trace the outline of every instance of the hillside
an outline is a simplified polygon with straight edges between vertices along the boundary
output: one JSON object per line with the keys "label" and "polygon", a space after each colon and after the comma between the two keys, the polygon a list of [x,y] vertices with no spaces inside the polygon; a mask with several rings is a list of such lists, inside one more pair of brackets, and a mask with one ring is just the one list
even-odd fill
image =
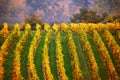
{"label": "hillside", "polygon": [[20,28],[18,24],[15,25],[13,30],[9,33],[7,29],[7,24],[0,32],[0,37],[2,41],[0,41],[0,73],[0,79],[3,80],[35,80],[88,80],[119,80],[120,78],[120,29],[119,31],[120,27],[119,28],[120,23],[115,24],[111,23],[105,24],[98,23],[100,24],[90,24],[92,23],[86,24],[82,23],[78,25],[79,24],[73,24],[72,22],[70,26],[66,25],[68,24],[62,23],[60,24],[60,28],[58,24],[54,24],[51,28],[47,22],[44,27],[43,31],[37,23],[36,27],[36,31],[31,31],[30,26],[28,23],[24,31],[20,31]]}

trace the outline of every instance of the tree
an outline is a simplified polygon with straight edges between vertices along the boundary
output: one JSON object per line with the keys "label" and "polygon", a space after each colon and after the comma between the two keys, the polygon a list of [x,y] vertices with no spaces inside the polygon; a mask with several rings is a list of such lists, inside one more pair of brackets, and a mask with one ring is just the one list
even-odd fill
{"label": "tree", "polygon": [[117,22],[115,21],[120,22],[120,15],[115,15],[117,16],[113,16],[113,21],[114,21]]}
{"label": "tree", "polygon": [[23,22],[23,26],[25,26],[26,23],[29,23],[30,24],[32,29],[35,29],[36,25],[36,23],[40,24],[42,26],[44,22],[44,21],[34,14],[31,14],[30,17],[26,18]]}
{"label": "tree", "polygon": [[89,10],[86,8],[80,8],[80,13],[78,14],[74,14],[72,19],[71,17],[71,22],[100,22],[100,17],[101,16],[97,15],[96,11]]}
{"label": "tree", "polygon": [[106,13],[103,13],[102,18],[102,20],[104,20],[109,17],[108,13],[104,12]]}

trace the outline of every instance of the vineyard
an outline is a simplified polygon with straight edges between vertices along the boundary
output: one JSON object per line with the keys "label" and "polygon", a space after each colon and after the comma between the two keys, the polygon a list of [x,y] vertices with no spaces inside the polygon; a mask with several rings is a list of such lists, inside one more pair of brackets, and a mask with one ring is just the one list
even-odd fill
{"label": "vineyard", "polygon": [[13,30],[8,30],[8,24],[4,22],[4,26],[0,31],[0,80],[120,80],[120,23],[110,23],[104,24],[100,23],[96,24],[88,23],[89,24],[82,23],[78,24],[72,23],[68,24],[64,23],[59,24],[55,24],[51,26],[47,23],[44,24],[44,28],[43,28],[38,24],[36,24],[36,30],[31,30],[31,26],[30,24],[26,24],[25,29],[23,30],[22,31],[19,24],[15,24]]}

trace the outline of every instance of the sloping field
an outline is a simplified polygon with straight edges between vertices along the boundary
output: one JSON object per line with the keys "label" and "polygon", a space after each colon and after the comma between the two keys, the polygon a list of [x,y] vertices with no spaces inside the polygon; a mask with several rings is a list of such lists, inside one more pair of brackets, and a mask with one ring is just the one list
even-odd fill
{"label": "sloping field", "polygon": [[70,23],[69,25],[64,23],[59,24],[55,24],[51,27],[47,22],[44,26],[44,29],[41,29],[41,26],[37,24],[36,26],[36,30],[31,30],[31,26],[27,23],[24,31],[20,31],[19,23],[14,26],[14,30],[10,31],[8,30],[8,26],[5,22],[3,29],[0,32],[0,80],[119,80],[120,78],[120,24],[114,25],[116,24],[111,23],[105,24],[83,24],[85,23],[77,24]]}

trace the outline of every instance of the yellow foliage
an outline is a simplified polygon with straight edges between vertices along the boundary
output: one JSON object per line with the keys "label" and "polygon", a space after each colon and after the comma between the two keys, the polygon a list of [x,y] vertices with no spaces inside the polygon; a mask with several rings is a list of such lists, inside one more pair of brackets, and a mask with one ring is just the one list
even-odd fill
{"label": "yellow foliage", "polygon": [[55,29],[56,34],[58,32],[60,27],[59,28],[58,24],[54,24],[52,27],[54,31]]}
{"label": "yellow foliage", "polygon": [[44,29],[47,33],[49,31],[50,27],[51,26],[47,23],[45,23],[44,25]]}
{"label": "yellow foliage", "polygon": [[72,37],[72,32],[69,30],[67,31],[68,35],[68,46],[71,57],[71,63],[73,70],[72,74],[73,76],[73,80],[81,80],[82,79],[82,75],[80,67],[80,65],[77,53],[76,48],[74,41]]}
{"label": "yellow foliage", "polygon": [[65,32],[68,30],[69,26],[65,23],[61,23],[61,30]]}

